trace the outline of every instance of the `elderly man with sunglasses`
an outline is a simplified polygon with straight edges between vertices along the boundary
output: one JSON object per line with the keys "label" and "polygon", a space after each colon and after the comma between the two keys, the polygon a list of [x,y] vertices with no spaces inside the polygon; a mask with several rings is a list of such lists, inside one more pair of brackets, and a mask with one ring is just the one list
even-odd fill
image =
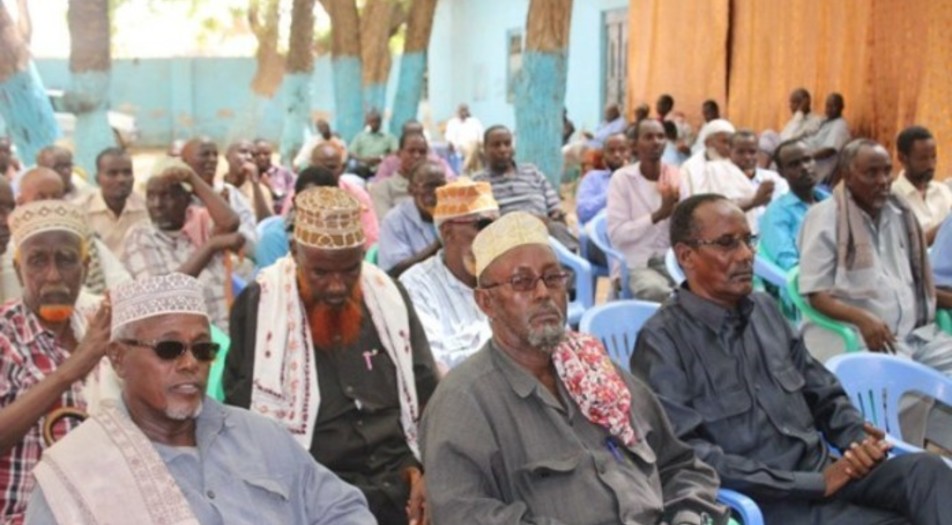
{"label": "elderly man with sunglasses", "polygon": [[46,452],[34,471],[38,486],[27,509],[26,524],[163,523],[193,524],[290,523],[363,525],[375,523],[360,492],[317,463],[280,426],[249,412],[221,405],[204,394],[210,366],[220,348],[210,338],[210,325],[201,282],[179,272],[123,284],[112,291],[111,342],[106,353],[123,382],[121,400],[103,402],[100,410]]}
{"label": "elderly man with sunglasses", "polygon": [[[699,194],[681,202],[671,218],[670,240],[688,280],[641,330],[631,360],[632,371],[652,385],[670,419],[677,437],[692,445],[698,456],[717,470],[725,487],[739,490],[758,501],[767,523],[800,524],[952,524],[945,500],[952,491],[952,473],[938,457],[928,454],[908,454],[887,460],[888,445],[882,431],[865,422],[834,375],[809,354],[799,334],[788,323],[771,297],[752,291],[755,237],[741,208],[721,195]],[[843,456],[835,460],[829,447],[837,448]]]}
{"label": "elderly man with sunglasses", "polygon": [[499,210],[489,183],[461,178],[436,190],[436,203],[433,219],[442,241],[442,248],[434,256],[414,265],[400,276],[400,281],[407,289],[430,343],[430,347],[438,366],[445,371],[459,364],[489,340],[491,333],[487,317],[479,310],[473,297],[476,279],[472,272],[472,244],[476,234],[499,217]]}
{"label": "elderly man with sunglasses", "polygon": [[475,292],[476,302],[489,319],[493,339],[443,379],[424,414],[422,441],[430,508],[436,523],[499,524],[648,524],[697,525],[725,520],[724,509],[713,502],[718,478],[711,468],[699,461],[689,447],[674,437],[660,405],[648,387],[611,363],[601,343],[595,338],[565,331],[567,277],[550,245],[545,223],[526,212],[512,212],[501,217],[478,234],[472,247],[479,284]]}

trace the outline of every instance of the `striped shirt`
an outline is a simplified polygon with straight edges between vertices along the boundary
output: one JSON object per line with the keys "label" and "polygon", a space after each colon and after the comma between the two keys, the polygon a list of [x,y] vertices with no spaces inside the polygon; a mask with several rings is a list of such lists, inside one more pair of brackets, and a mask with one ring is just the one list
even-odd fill
{"label": "striped shirt", "polygon": [[434,358],[438,363],[450,368],[456,366],[480,348],[491,338],[492,332],[487,318],[478,307],[473,296],[473,290],[454,276],[443,262],[443,249],[437,254],[413,266],[400,276],[399,280],[406,288],[429,341]]}
{"label": "striped shirt", "polygon": [[[63,364],[69,356],[69,352],[57,344],[53,334],[42,327],[38,319],[20,299],[5,303],[0,310],[0,411],[10,405]],[[0,458],[0,523],[21,523],[35,482],[31,473],[45,448],[42,433],[45,418],[41,418],[27,432],[25,436]],[[58,402],[50,411],[66,406],[86,409],[81,392],[82,384],[77,382],[63,392]],[[58,439],[80,423],[68,417],[54,429],[54,438]]]}
{"label": "striped shirt", "polygon": [[531,164],[521,164],[504,173],[495,173],[487,169],[475,174],[472,180],[489,182],[492,186],[494,197],[499,206],[501,215],[514,211],[524,211],[538,216],[545,217],[550,213],[560,209],[560,199],[558,194],[541,171],[535,166]]}

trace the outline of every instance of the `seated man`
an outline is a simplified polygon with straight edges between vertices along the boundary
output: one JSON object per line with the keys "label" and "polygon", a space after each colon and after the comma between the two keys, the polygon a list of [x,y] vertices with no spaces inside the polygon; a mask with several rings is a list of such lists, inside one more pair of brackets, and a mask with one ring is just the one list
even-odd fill
{"label": "seated man", "polygon": [[66,148],[55,144],[43,148],[38,152],[35,160],[36,166],[52,170],[58,174],[64,186],[64,193],[63,198],[70,200],[80,197],[87,189],[89,184],[83,178],[74,171],[73,152]]}
{"label": "seated man", "polygon": [[780,134],[781,141],[789,140],[799,138],[809,138],[817,132],[823,121],[822,117],[814,113],[811,113],[811,94],[804,88],[797,88],[789,95],[789,108],[792,114],[791,120],[785,126]]}
{"label": "seated man", "polygon": [[473,175],[473,180],[489,182],[502,215],[515,211],[522,211],[535,215],[545,221],[551,235],[574,252],[578,252],[578,241],[568,228],[566,224],[559,194],[546,177],[537,167],[531,164],[517,164],[514,159],[513,140],[512,134],[505,126],[495,125],[488,128],[484,135],[484,151],[487,165],[484,170]]}
{"label": "seated man", "polygon": [[400,201],[405,200],[409,194],[409,178],[411,170],[427,158],[429,147],[426,139],[422,133],[404,133],[400,138],[398,154],[401,162],[398,175],[371,183],[369,190],[374,206],[375,215],[382,220],[390,210],[394,209]]}
{"label": "seated man", "polygon": [[[720,195],[701,194],[679,203],[671,220],[671,240],[687,282],[641,329],[631,360],[632,372],[647,381],[658,395],[678,437],[693,446],[699,457],[717,470],[724,487],[739,490],[756,500],[767,522],[788,525],[897,523],[952,524],[946,501],[952,487],[952,471],[936,456],[925,453],[886,458],[889,447],[881,430],[869,425],[852,405],[835,376],[810,355],[799,336],[781,314],[771,297],[752,292],[754,240],[742,210]],[[831,457],[830,445],[842,452],[840,460]]]}
{"label": "seated man", "polygon": [[473,290],[476,286],[476,279],[468,265],[473,240],[477,233],[498,217],[498,208],[488,183],[472,181],[464,177],[436,190],[437,204],[432,216],[442,241],[442,248],[431,257],[412,266],[400,276],[400,281],[408,291],[425,331],[437,365],[445,371],[459,364],[487,341],[491,333],[487,318],[478,308],[473,298]]}
{"label": "seated man", "polygon": [[248,202],[252,203],[255,214],[256,223],[272,215],[274,203],[269,189],[262,183],[259,170],[254,158],[254,146],[251,141],[242,139],[232,143],[227,148],[225,157],[227,165],[227,170],[224,176],[224,180],[239,190]]}
{"label": "seated man", "polygon": [[735,196],[727,192],[716,192],[732,198],[747,215],[749,224],[753,233],[758,234],[760,219],[765,212],[766,206],[781,196],[789,192],[789,186],[785,179],[776,172],[772,170],[757,167],[758,138],[755,132],[743,128],[730,137],[730,163],[745,176],[739,180],[746,183],[743,192]]}
{"label": "seated man", "polygon": [[568,274],[562,271],[543,222],[527,213],[515,212],[502,217],[477,235],[472,246],[479,283],[474,298],[491,322],[492,339],[442,381],[426,410],[421,433],[429,504],[435,523],[700,524],[724,515],[724,509],[714,503],[718,480],[712,469],[699,460],[686,444],[676,439],[659,403],[648,387],[611,363],[601,342],[589,336],[565,332]]}
{"label": "seated man", "polygon": [[826,194],[816,188],[818,181],[815,162],[807,142],[802,139],[794,139],[781,143],[775,150],[774,156],[776,166],[790,188],[789,192],[780,196],[769,204],[760,220],[760,252],[783,270],[788,270],[799,264],[799,251],[797,241],[804,218],[810,207],[826,198]]}
{"label": "seated man", "polygon": [[665,269],[664,257],[669,246],[667,230],[669,218],[679,199],[678,169],[662,163],[661,159],[666,139],[661,121],[647,118],[636,125],[635,133],[638,162],[617,171],[609,183],[607,209],[607,230],[612,245],[624,255],[629,269],[630,289],[636,298],[658,302],[662,302],[669,296],[674,284]]}
{"label": "seated man", "polygon": [[[5,303],[0,309],[0,523],[21,523],[34,483],[31,473],[46,447],[44,440],[44,425],[54,408],[69,408],[95,412],[101,400],[118,395],[118,382],[103,358],[108,341],[109,321],[109,305],[106,301],[89,323],[75,306],[89,260],[88,233],[80,209],[62,200],[43,200],[20,206],[8,217],[13,238],[14,263],[18,277],[24,284],[22,295]],[[52,427],[52,435],[57,439],[76,426],[75,420],[67,419]]]}
{"label": "seated man", "polygon": [[606,207],[609,182],[614,172],[626,165],[628,154],[628,144],[624,133],[616,133],[605,139],[602,151],[602,160],[606,169],[596,170],[591,170],[585,173],[579,184],[576,196],[577,216],[580,224],[586,224]]}
{"label": "seated man", "polygon": [[[376,183],[384,180],[400,173],[403,163],[399,149],[398,150],[386,156],[381,162],[371,182]],[[401,136],[412,134],[422,134],[426,139],[427,143],[430,143],[430,138],[426,132],[424,126],[419,122],[415,120],[409,120],[402,125],[401,130]],[[448,180],[455,178],[455,173],[453,169],[445,159],[429,148],[426,158],[440,164],[444,169]],[[479,139],[481,141],[482,131],[480,131]]]}
{"label": "seated man", "polygon": [[258,278],[241,293],[232,309],[231,344],[223,377],[226,403],[246,408],[278,421],[322,464],[362,490],[377,521],[398,525],[421,519],[424,507],[422,471],[417,444],[417,421],[436,385],[436,371],[425,333],[405,290],[376,266],[363,262],[364,240],[359,218],[359,203],[340,188],[315,187],[296,196],[296,214],[291,254],[259,272]]}
{"label": "seated man", "polygon": [[[880,145],[868,139],[856,139],[843,149],[843,180],[834,190],[832,198],[813,206],[807,213],[800,234],[800,291],[819,312],[858,328],[863,343],[869,350],[900,353],[946,374],[952,374],[952,337],[940,330],[935,323],[936,294],[922,230],[913,212],[902,198],[890,192],[892,164],[888,152]],[[839,339],[831,332],[823,331],[823,344],[810,349],[837,348]]]}
{"label": "seated man", "polygon": [[833,179],[839,159],[839,153],[846,144],[850,141],[851,137],[848,125],[842,114],[844,109],[844,100],[842,95],[838,93],[830,93],[825,100],[825,116],[816,133],[808,139],[814,151],[813,155],[816,160],[817,181],[822,184],[829,186],[835,185]]}
{"label": "seated man", "polygon": [[0,303],[7,301],[6,288],[8,282],[16,283],[16,278],[12,262],[12,251],[8,245],[10,240],[10,229],[8,223],[8,218],[10,214],[15,208],[16,205],[11,184],[7,179],[0,174]]}
{"label": "seated man", "polygon": [[937,306],[941,308],[952,308],[952,214],[941,223],[937,233],[931,254],[931,259],[933,263],[933,274],[936,288],[937,300]]}
{"label": "seated man", "polygon": [[[227,331],[228,327],[229,298],[232,285],[227,268],[228,251],[239,251],[246,239],[239,231],[239,217],[215,191],[187,165],[175,159],[160,161],[147,183],[146,194],[150,223],[137,226],[126,236],[122,261],[135,280],[150,275],[162,275],[176,272],[191,275],[203,283],[206,301],[212,322],[221,329]],[[204,207],[190,206],[194,196],[203,203]]]}
{"label": "seated man", "polygon": [[361,204],[361,221],[368,247],[378,242],[379,236],[379,221],[383,218],[376,215],[372,199],[362,184],[362,180],[355,175],[344,173],[345,167],[343,160],[343,153],[334,142],[326,142],[315,147],[311,158],[310,165],[324,168],[334,175],[338,187],[345,190]]}
{"label": "seated man", "polygon": [[729,121],[722,119],[717,119],[708,123],[705,127],[705,134],[700,135],[696,140],[705,146],[680,165],[681,185],[681,192],[684,198],[704,191],[704,182],[707,178],[706,173],[706,167],[709,162],[719,160],[730,159],[731,147],[730,139],[736,131],[734,127]]}
{"label": "seated man", "polygon": [[315,122],[316,133],[307,140],[295,156],[292,162],[292,168],[298,171],[302,170],[308,166],[311,161],[314,148],[318,145],[326,142],[330,142],[337,146],[342,153],[342,162],[346,162],[348,156],[347,151],[347,144],[341,139],[337,133],[333,132],[327,120],[318,118]]}
{"label": "seated man", "polygon": [[[79,301],[79,307],[84,310],[93,302],[98,303],[98,299],[108,288],[130,279],[130,276],[118,258],[95,233],[87,227],[90,260]],[[42,200],[64,200],[64,188],[60,177],[47,168],[35,168],[26,172],[21,180],[21,191],[17,200],[19,205]],[[21,288],[18,281],[14,280],[2,286],[7,298],[19,297]]]}
{"label": "seated man", "polygon": [[370,178],[376,171],[383,158],[393,152],[397,151],[397,141],[395,137],[385,131],[381,130],[382,118],[380,114],[375,108],[366,113],[365,122],[365,128],[354,137],[349,146],[349,153],[355,165],[353,172],[366,179]]}
{"label": "seated man", "polygon": [[445,174],[439,164],[426,160],[414,167],[408,176],[410,197],[401,202],[384,217],[381,227],[378,256],[378,266],[396,277],[413,265],[434,255],[440,249],[440,243],[434,223],[432,213],[437,203],[436,190],[446,184]]}
{"label": "seated man", "polygon": [[261,182],[268,188],[274,204],[271,211],[276,214],[280,213],[294,186],[296,175],[290,170],[282,166],[272,163],[273,149],[271,144],[267,139],[259,138],[254,141],[253,159],[258,169]]}
{"label": "seated man", "polygon": [[[218,147],[209,137],[197,137],[186,142],[181,151],[181,160],[186,164],[210,187],[219,194],[238,216],[240,221],[239,230],[246,239],[245,249],[253,253],[255,243],[257,242],[256,229],[257,220],[251,204],[240,190],[230,183],[217,180],[216,176],[218,163]],[[202,201],[194,198],[192,204],[200,207],[205,205]]]}
{"label": "seated man", "polygon": [[587,144],[588,148],[597,149],[603,149],[605,142],[609,136],[624,132],[628,125],[618,104],[614,103],[609,103],[604,110],[604,119],[596,128],[592,138]]}
{"label": "seated man", "polygon": [[892,186],[893,191],[904,198],[918,220],[924,232],[927,244],[931,246],[936,236],[939,226],[952,209],[952,190],[945,183],[934,181],[937,158],[936,142],[929,130],[920,126],[910,126],[899,133],[896,143],[899,159],[904,169],[896,176]]}
{"label": "seated man", "polygon": [[174,273],[127,283],[114,290],[109,358],[123,382],[121,398],[104,404],[101,410],[48,450],[34,471],[38,486],[30,500],[25,524],[166,523],[262,523],[365,524],[374,522],[360,493],[309,457],[282,428],[260,416],[225,406],[204,395],[210,366],[219,348],[211,339],[201,283],[191,276]]}
{"label": "seated man", "polygon": [[132,159],[126,151],[112,146],[100,152],[96,159],[98,190],[88,191],[75,202],[82,209],[90,227],[114,255],[120,255],[123,240],[127,232],[136,224],[148,221],[148,214],[144,198],[134,190],[134,176]]}

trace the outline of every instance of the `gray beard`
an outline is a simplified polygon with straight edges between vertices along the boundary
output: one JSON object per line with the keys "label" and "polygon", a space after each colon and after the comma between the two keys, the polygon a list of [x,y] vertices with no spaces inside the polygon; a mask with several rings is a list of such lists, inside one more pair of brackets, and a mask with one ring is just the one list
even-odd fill
{"label": "gray beard", "polygon": [[202,411],[204,402],[200,401],[193,411],[186,408],[181,409],[167,408],[165,412],[166,416],[170,419],[178,421],[184,421],[190,419],[194,419],[198,417]]}
{"label": "gray beard", "polygon": [[552,354],[554,351],[563,340],[565,335],[565,326],[561,323],[557,325],[547,325],[539,329],[531,330],[528,335],[528,341],[532,347],[545,354]]}

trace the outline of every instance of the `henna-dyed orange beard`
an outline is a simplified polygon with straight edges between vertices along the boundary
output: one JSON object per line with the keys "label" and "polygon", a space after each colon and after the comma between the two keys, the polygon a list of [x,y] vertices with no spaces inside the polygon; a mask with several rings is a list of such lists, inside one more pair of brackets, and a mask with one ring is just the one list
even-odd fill
{"label": "henna-dyed orange beard", "polygon": [[347,346],[355,344],[360,336],[360,331],[363,321],[362,294],[359,283],[355,285],[350,296],[342,306],[331,306],[323,302],[313,299],[312,290],[307,280],[298,276],[299,293],[304,303],[313,344],[318,348],[326,351],[331,350],[338,345]]}
{"label": "henna-dyed orange beard", "polygon": [[53,323],[59,323],[64,322],[70,318],[74,310],[74,307],[70,305],[43,305],[39,307],[38,315],[45,321]]}

